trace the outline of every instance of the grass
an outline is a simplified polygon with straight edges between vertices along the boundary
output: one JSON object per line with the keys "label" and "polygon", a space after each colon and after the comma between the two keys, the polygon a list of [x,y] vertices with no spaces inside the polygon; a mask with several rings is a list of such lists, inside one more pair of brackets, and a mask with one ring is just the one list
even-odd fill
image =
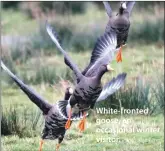
{"label": "grass", "polygon": [[[13,134],[17,135],[21,138],[26,137],[24,136],[29,137],[36,136],[37,129],[37,125],[40,120],[41,114],[42,113],[38,110],[33,110],[32,107],[30,111],[29,108],[24,105],[25,106],[16,105],[18,104],[14,104],[9,106],[7,107],[9,108],[3,109],[2,120],[1,124],[2,126],[2,135],[13,135]],[[40,124],[41,126],[41,123]]]}
{"label": "grass", "polygon": [[[115,58],[112,62],[112,66],[115,70],[116,71],[110,74],[106,74],[103,79],[103,82],[107,81],[119,73],[124,72],[128,73],[127,78],[130,80],[127,80],[128,83],[134,81],[135,77],[141,76],[146,77],[148,80],[151,76],[155,76],[158,72],[159,73],[161,74],[164,69],[163,67],[164,63],[164,57],[163,59],[164,53],[163,48],[162,46],[158,46],[151,44],[153,45],[136,45],[133,47],[129,45],[128,45],[124,48],[123,49],[123,60],[122,64],[120,63],[116,63]],[[64,64],[63,60],[63,56],[58,54],[58,52],[55,48],[50,51],[54,52],[49,56],[42,54],[38,56],[34,56],[30,58],[25,62],[14,61],[6,59],[4,60],[7,64],[9,68],[25,81],[26,83],[33,84],[39,84],[44,83],[55,84],[59,82],[59,80],[63,79],[72,81],[73,79],[73,75],[69,68]],[[69,52],[69,54],[74,61],[79,66],[82,71],[88,63],[89,61],[91,49],[87,52],[81,52],[77,53]],[[36,66],[38,67],[36,70]]]}
{"label": "grass", "polygon": [[[90,147],[90,151],[97,151],[104,150],[102,151],[115,150],[120,151],[127,150],[132,151],[130,150],[139,151],[155,151],[156,148],[157,150],[158,151],[163,151],[163,130],[164,132],[163,124],[162,119],[163,121],[163,116],[152,117],[140,116],[134,116],[133,118],[131,117],[127,117],[131,119],[131,123],[126,124],[126,126],[132,127],[130,126],[137,127],[142,129],[146,129],[142,123],[141,125],[141,121],[146,121],[145,126],[154,128],[159,127],[160,129],[155,133],[156,132],[151,133],[147,132],[139,133],[141,132],[129,133],[120,133],[116,135],[109,133],[102,134],[98,132],[96,132],[96,129],[100,127],[100,126],[96,126],[93,122],[91,123],[88,119],[88,126],[86,130],[83,134],[78,133],[77,126],[78,123],[74,123],[71,128],[67,133],[63,142],[60,149],[62,151],[69,151],[67,150],[76,151],[84,151],[89,149]],[[21,151],[23,147],[25,151],[36,150],[38,150],[40,137],[33,137],[27,138],[29,137],[21,138],[21,140],[18,136],[14,135],[12,136],[5,136],[4,135],[2,144],[5,144],[4,149],[4,150],[11,151]],[[48,151],[55,150],[55,148],[57,141],[45,141],[44,147],[43,150]],[[109,138],[110,140],[115,142],[108,142],[106,141],[101,143],[97,143],[97,139],[101,138],[102,137],[105,139]],[[103,124],[105,125],[101,125],[102,128],[109,128],[113,127],[113,124]],[[116,126],[119,128],[122,128],[122,124],[120,124]],[[119,118],[119,122],[123,122],[123,118]],[[155,125],[151,125],[155,123],[157,123]]]}
{"label": "grass", "polygon": [[1,10],[2,28],[2,32],[5,36],[7,34],[16,35],[20,35],[21,32],[23,36],[24,35],[28,35],[33,31],[35,31],[38,25],[38,23],[36,21],[29,18],[24,14],[22,12],[13,10],[6,10],[8,11]]}

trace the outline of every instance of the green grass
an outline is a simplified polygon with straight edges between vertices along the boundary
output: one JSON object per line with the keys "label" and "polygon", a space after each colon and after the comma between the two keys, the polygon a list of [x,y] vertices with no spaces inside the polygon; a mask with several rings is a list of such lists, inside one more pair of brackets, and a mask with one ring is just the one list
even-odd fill
{"label": "green grass", "polygon": [[[67,28],[71,30],[72,30],[73,35],[75,35],[79,33],[84,33],[88,35],[93,35],[98,36],[103,33],[105,28],[108,21],[108,17],[104,9],[98,9],[95,4],[89,3],[88,3],[85,13],[79,14],[69,14],[63,15],[65,14],[59,15],[61,14],[55,15],[53,13],[50,19],[50,22],[54,22],[56,26],[61,25],[59,26]],[[140,10],[141,13],[135,8],[132,13],[130,18],[131,22],[130,39],[128,40],[138,40],[138,42],[140,37],[144,40],[152,39],[151,40],[156,41],[162,40],[162,36],[164,32],[164,18],[163,13],[164,15],[164,9],[162,8],[155,8],[150,11],[144,9]],[[38,23],[37,20],[31,19],[26,16],[26,14],[19,10],[15,11],[8,9],[10,10],[2,10],[2,33],[6,34],[27,35],[27,34],[31,35],[33,32],[38,30],[42,22]],[[42,20],[44,24],[47,17]],[[151,38],[155,38],[154,37],[159,39],[154,40]],[[114,15],[115,15],[117,10],[115,10]],[[148,37],[145,35],[149,33]],[[143,21],[145,20],[146,22]]]}
{"label": "green grass", "polygon": [[[145,129],[141,123],[141,121],[145,121],[146,122],[145,127],[150,127],[154,128],[158,127],[160,128],[159,132],[153,133],[144,132],[142,133],[138,132],[132,133],[120,133],[116,135],[111,134],[104,133],[106,134],[101,134],[98,132],[96,132],[96,129],[100,127],[100,126],[96,126],[96,124],[92,122],[92,124],[88,119],[88,126],[86,130],[83,134],[80,134],[77,129],[77,124],[79,123],[74,123],[71,128],[71,129],[67,131],[65,138],[61,146],[60,151],[85,151],[90,149],[90,151],[99,151],[101,150],[106,151],[110,150],[125,151],[123,150],[132,151],[130,150],[137,151],[163,151],[163,133],[164,129],[163,122],[163,116],[150,117],[142,116],[136,116],[129,118],[133,121],[132,122],[125,125],[130,127],[132,126]],[[14,135],[12,136],[6,136],[2,138],[2,142],[4,149],[4,150],[11,151],[21,151],[24,147],[24,151],[37,150],[38,150],[40,138],[39,136],[35,137],[28,138],[26,137],[20,139],[18,136]],[[45,141],[43,149],[45,151],[50,151],[55,150],[55,148],[57,141]],[[110,140],[114,139],[115,142],[108,142],[106,141],[101,143],[97,143],[97,139],[99,138],[102,137],[105,139],[109,138]],[[114,126],[114,124],[103,124],[105,125],[101,125],[102,128],[110,128]],[[122,118],[118,117],[120,123],[121,122],[122,122],[124,117]],[[122,128],[122,124],[120,124],[115,126],[119,127],[117,128]],[[155,121],[156,125],[152,125]]]}
{"label": "green grass", "polygon": [[[127,82],[129,83],[133,81],[137,78],[135,77],[141,76],[149,80],[150,80],[150,77],[155,77],[158,73],[160,76],[163,72],[164,68],[164,57],[163,59],[164,53],[163,48],[162,46],[150,45],[134,45],[134,47],[133,47],[128,44],[127,46],[123,48],[123,62],[121,63],[116,63],[115,58],[114,59],[111,64],[111,65],[115,70],[114,72],[105,74],[103,78],[103,82],[107,82],[108,81],[114,76],[122,72],[126,72],[128,74],[127,77]],[[72,73],[66,65],[64,64],[62,55],[58,54],[58,52],[55,48],[51,50],[52,54],[47,56],[43,50],[43,54],[29,58],[26,62],[21,62],[18,64],[19,60],[13,61],[11,60],[8,67],[13,71],[27,83],[31,84],[35,84],[48,83],[53,84],[57,83],[62,79],[67,80],[71,80],[72,82],[73,77]],[[93,50],[88,50],[88,52],[81,52],[77,53],[69,52],[69,54],[74,61],[80,68],[82,71],[88,63],[90,58],[91,52]],[[8,60],[6,57],[6,62],[7,64]],[[7,80],[6,76],[4,76]]]}
{"label": "green grass", "polygon": [[34,31],[35,31],[38,25],[37,21],[35,20],[33,20],[29,18],[22,12],[13,10],[9,10],[5,11],[6,10],[1,10],[2,29],[2,34],[7,35],[5,34],[20,35],[28,35],[32,33]]}

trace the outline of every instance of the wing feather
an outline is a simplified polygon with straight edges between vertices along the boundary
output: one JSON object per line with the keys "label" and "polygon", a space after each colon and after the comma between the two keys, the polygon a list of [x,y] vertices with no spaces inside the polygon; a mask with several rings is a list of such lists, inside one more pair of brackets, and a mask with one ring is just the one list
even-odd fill
{"label": "wing feather", "polygon": [[114,56],[116,49],[117,43],[117,39],[116,32],[114,31],[110,31],[112,32],[104,33],[104,35],[99,38],[98,39],[95,46],[91,56],[90,63],[83,72],[84,75],[87,76],[93,76],[97,74],[98,70],[101,65],[105,65],[111,62]]}
{"label": "wing feather", "polygon": [[78,82],[82,76],[82,75],[79,69],[76,64],[74,64],[72,60],[71,60],[69,56],[66,52],[61,46],[57,38],[57,34],[55,30],[54,30],[52,26],[50,26],[47,22],[46,25],[46,29],[53,42],[54,42],[59,50],[64,56],[66,65],[70,67],[73,71],[76,76]]}
{"label": "wing feather", "polygon": [[109,3],[105,1],[103,3],[106,11],[109,17],[112,17],[112,10]]}
{"label": "wing feather", "polygon": [[126,11],[128,11],[129,15],[130,17],[130,15],[135,3],[135,1],[128,1],[127,3],[127,7]]}
{"label": "wing feather", "polygon": [[109,96],[113,94],[115,92],[120,88],[122,87],[125,81],[126,75],[126,73],[121,73],[123,74],[119,74],[116,78],[114,78],[108,83],[104,86],[102,91],[99,97],[96,102],[98,102],[104,100]]}
{"label": "wing feather", "polygon": [[2,69],[6,71],[7,73],[15,82],[29,98],[32,102],[36,104],[43,112],[45,114],[47,114],[50,109],[53,106],[50,104],[43,98],[38,94],[31,88],[29,87],[25,84],[19,79],[18,79],[16,75],[13,74],[5,65],[1,60],[1,65]]}
{"label": "wing feather", "polygon": [[[69,100],[64,100],[60,101],[57,103],[59,112],[61,116],[65,119],[69,119],[68,118],[70,107]],[[71,116],[71,120],[76,121],[74,120],[79,120],[83,118],[83,113],[84,112],[80,111],[76,114],[74,114]],[[88,116],[88,114],[87,112],[85,116]]]}

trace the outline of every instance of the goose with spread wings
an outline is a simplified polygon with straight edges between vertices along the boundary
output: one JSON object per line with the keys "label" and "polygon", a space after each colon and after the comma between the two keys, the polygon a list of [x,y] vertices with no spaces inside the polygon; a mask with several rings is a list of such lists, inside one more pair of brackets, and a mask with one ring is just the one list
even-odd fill
{"label": "goose with spread wings", "polygon": [[113,58],[116,48],[117,42],[116,33],[112,31],[111,33],[106,33],[97,40],[96,44],[92,53],[91,59],[90,62],[90,67],[88,66],[82,73],[79,69],[76,64],[75,65],[69,56],[66,52],[61,46],[57,38],[57,34],[53,27],[47,23],[46,24],[46,28],[49,35],[59,50],[64,56],[65,61],[66,65],[70,67],[73,71],[75,75],[77,80],[77,85],[76,83],[75,89],[68,102],[60,101],[59,104],[59,108],[61,111],[61,113],[67,113],[69,119],[66,123],[66,129],[70,128],[70,124],[71,120],[70,119],[73,115],[77,115],[80,111],[84,112],[83,116],[84,116],[79,125],[80,132],[84,130],[86,111],[94,107],[95,103],[100,100],[102,100],[106,98],[114,92],[118,90],[124,83],[126,77],[126,73],[123,73],[119,75],[103,87],[102,88],[101,80],[102,76],[108,71],[112,71],[113,69],[108,64]]}
{"label": "goose with spread wings", "polygon": [[[27,85],[22,82],[19,78],[10,71],[2,61],[1,62],[1,66],[4,71],[10,76],[19,87],[28,97],[34,104],[36,104],[43,113],[45,121],[45,125],[43,130],[42,133],[39,151],[42,151],[42,146],[45,139],[49,139],[51,140],[58,139],[58,143],[56,147],[56,151],[59,149],[60,144],[63,140],[66,131],[65,126],[65,124],[68,119],[64,112],[63,111],[64,116],[63,117],[58,108],[58,103],[54,104],[53,105],[49,103],[36,92],[31,88]],[[73,92],[73,91],[70,87],[66,90],[64,98],[64,102],[66,102],[70,97]],[[83,118],[82,114],[77,117],[75,115],[74,118],[71,120],[79,120],[79,118]]]}
{"label": "goose with spread wings", "polygon": [[118,52],[116,58],[117,62],[123,61],[122,60],[122,45],[123,47],[126,43],[130,26],[130,19],[131,12],[134,6],[135,2],[133,1],[124,2],[120,2],[120,5],[118,13],[114,17],[112,14],[112,10],[110,4],[108,2],[104,1],[103,3],[106,11],[109,17],[109,20],[107,25],[105,31],[106,32],[116,31],[117,35],[117,48]]}

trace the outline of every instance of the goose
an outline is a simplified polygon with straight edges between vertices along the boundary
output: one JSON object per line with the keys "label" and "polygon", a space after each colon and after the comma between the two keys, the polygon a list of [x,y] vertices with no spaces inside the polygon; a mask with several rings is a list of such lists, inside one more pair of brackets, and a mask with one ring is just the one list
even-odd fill
{"label": "goose", "polygon": [[111,30],[116,31],[117,35],[117,47],[116,47],[118,51],[116,58],[117,62],[122,62],[122,45],[123,47],[126,43],[130,26],[130,19],[131,12],[134,6],[135,2],[133,1],[124,2],[120,2],[120,5],[118,13],[114,17],[112,14],[112,10],[109,4],[109,3],[104,1],[103,3],[106,11],[109,17],[109,20],[105,30],[105,32],[111,32]]}
{"label": "goose", "polygon": [[[42,111],[45,121],[44,130],[43,128],[40,144],[39,151],[42,151],[42,147],[45,139],[49,139],[51,140],[58,139],[58,143],[56,147],[56,151],[58,151],[59,148],[61,143],[62,142],[65,135],[66,130],[65,128],[65,124],[67,120],[67,118],[62,117],[58,108],[58,103],[54,104],[51,104],[47,101],[31,88],[20,80],[20,79],[9,70],[3,62],[1,59],[1,66],[4,71],[10,76],[19,87],[28,97],[33,103],[37,105],[40,110]],[[68,87],[65,93],[64,100],[65,101],[67,101],[70,97],[73,92],[72,88],[70,87]],[[71,120],[76,120],[76,117],[73,119]],[[84,117],[79,117],[82,118]]]}

